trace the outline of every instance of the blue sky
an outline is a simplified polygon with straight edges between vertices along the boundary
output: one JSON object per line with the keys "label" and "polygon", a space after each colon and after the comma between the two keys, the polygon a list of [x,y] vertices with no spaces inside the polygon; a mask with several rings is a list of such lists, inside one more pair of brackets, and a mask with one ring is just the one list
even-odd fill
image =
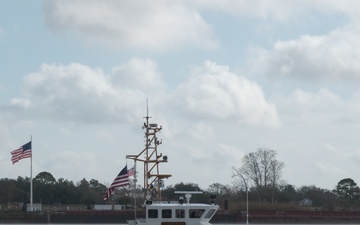
{"label": "blue sky", "polygon": [[179,182],[193,182],[206,189],[212,183],[232,184],[232,167],[240,167],[243,156],[260,148],[275,149],[278,153],[278,159],[284,162],[283,181],[297,186],[312,185],[333,190],[339,180],[349,177],[360,183],[357,172],[360,165],[359,134],[360,93],[358,88],[360,79],[359,28],[360,3],[353,1],[260,1],[222,0],[209,2],[200,0],[166,1],[110,1],[80,0],[44,1],[6,0],[0,2],[0,161],[2,166],[0,177],[29,176],[29,160],[24,160],[12,166],[9,152],[33,138],[33,175],[47,170],[56,177],[77,181],[83,178],[96,179],[103,183],[110,183],[127,162],[124,156],[137,153],[143,148],[143,117],[146,113],[146,99],[149,99],[149,111],[154,121],[163,126],[161,152],[170,158],[163,171],[174,175],[164,184],[175,184]]}

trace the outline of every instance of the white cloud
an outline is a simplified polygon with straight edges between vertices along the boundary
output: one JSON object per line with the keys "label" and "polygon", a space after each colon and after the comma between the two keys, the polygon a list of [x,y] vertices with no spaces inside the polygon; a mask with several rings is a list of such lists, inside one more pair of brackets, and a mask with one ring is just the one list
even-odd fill
{"label": "white cloud", "polygon": [[134,112],[130,112],[138,103],[143,101],[144,97],[142,93],[135,90],[128,89],[124,86],[116,88],[110,83],[109,78],[99,69],[93,69],[84,65],[74,63],[66,66],[60,65],[42,65],[40,71],[29,75],[25,79],[25,83],[28,94],[31,96],[34,110],[36,109],[41,114],[51,115],[66,120],[74,120],[93,123],[101,121],[112,121],[127,120],[133,118]]}
{"label": "white cloud", "polygon": [[283,21],[290,16],[293,11],[294,13],[294,1],[289,1],[283,0],[275,1],[257,0],[249,2],[250,1],[228,0],[219,0],[211,1],[197,0],[195,1],[189,1],[189,4],[194,4],[201,8],[214,10],[229,13],[235,16],[251,16],[260,18],[265,19],[273,19],[279,21]]}
{"label": "white cloud", "polygon": [[294,90],[290,95],[285,98],[286,100],[287,108],[295,108],[293,107],[305,109],[303,108],[307,106],[306,110],[313,109],[324,111],[328,111],[328,109],[332,109],[337,108],[343,104],[344,104],[343,100],[338,96],[329,90],[325,88],[323,88],[315,92],[307,92],[303,90],[299,89]]}
{"label": "white cloud", "polygon": [[99,41],[103,44],[118,47],[129,47],[137,49],[150,49],[163,50],[180,47],[189,44],[193,46],[199,46],[212,48],[216,46],[216,42],[212,38],[212,32],[211,28],[196,10],[190,8],[178,1],[169,2],[160,0],[150,1],[143,0],[130,2],[110,0],[106,1],[82,0],[65,0],[61,1],[44,1],[44,7],[45,19],[48,25],[55,31],[70,31],[78,34],[80,38],[97,42]]}
{"label": "white cloud", "polygon": [[28,108],[31,104],[30,100],[26,99],[13,98],[12,100],[11,98],[11,105],[20,106],[18,107]]}
{"label": "white cloud", "polygon": [[207,61],[204,65],[193,70],[191,75],[185,83],[179,86],[177,93],[178,102],[182,108],[188,112],[196,114],[200,117],[204,117],[216,119],[234,119],[239,122],[250,125],[276,127],[281,124],[274,105],[266,101],[260,86],[255,83],[248,80],[245,77],[237,75],[230,71],[228,67],[224,66],[220,66],[213,62]]}
{"label": "white cloud", "polygon": [[[112,121],[129,121],[142,116],[142,110],[146,99],[150,97],[151,107],[160,109],[159,113],[166,112],[185,111],[193,116],[211,118],[219,120],[233,120],[253,126],[260,126],[277,127],[281,124],[275,106],[267,101],[260,87],[255,83],[233,73],[225,66],[220,66],[210,62],[205,62],[203,66],[194,69],[188,79],[174,90],[168,89],[157,69],[156,63],[148,59],[134,58],[123,64],[114,68],[111,75],[107,75],[100,69],[94,69],[82,64],[74,63],[67,65],[42,65],[39,71],[26,76],[24,80],[28,99],[14,99],[13,104],[26,106],[30,111],[36,111],[35,115],[46,118],[55,118],[68,121],[78,121],[94,123],[100,123]],[[211,127],[203,126],[199,123],[196,129],[206,133],[212,135]]]}
{"label": "white cloud", "polygon": [[360,2],[349,0],[340,1],[336,0],[291,0],[293,1],[283,0],[272,1],[264,0],[255,0],[251,1],[239,0],[215,0],[211,1],[201,0],[187,0],[188,4],[192,4],[199,8],[225,12],[237,16],[256,17],[265,20],[272,20],[278,22],[288,22],[290,18],[299,17],[310,12],[314,12],[327,14],[342,13],[354,16],[359,15],[360,11]]}
{"label": "white cloud", "polygon": [[256,58],[250,65],[262,65],[267,75],[271,77],[286,77],[291,79],[314,80],[336,82],[340,81],[351,82],[360,82],[360,55],[359,51],[360,41],[360,30],[356,24],[352,24],[343,28],[339,28],[326,35],[316,36],[304,35],[297,39],[286,41],[279,41],[275,43],[272,50],[267,51],[256,49],[252,52]]}
{"label": "white cloud", "polygon": [[156,91],[160,91],[166,88],[166,85],[162,79],[161,75],[157,68],[157,64],[150,59],[132,58],[127,62],[122,65],[115,67],[112,72],[112,77],[111,81],[115,86],[126,87],[140,90],[145,92],[153,90]]}

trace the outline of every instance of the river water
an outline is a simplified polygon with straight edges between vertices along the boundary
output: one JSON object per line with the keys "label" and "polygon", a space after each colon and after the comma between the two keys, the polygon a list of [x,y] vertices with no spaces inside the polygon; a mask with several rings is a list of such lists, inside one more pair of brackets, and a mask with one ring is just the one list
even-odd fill
{"label": "river water", "polygon": [[[318,223],[314,224],[275,224],[271,223],[270,225],[345,225],[343,224],[324,224],[326,223],[322,224]],[[237,224],[212,224],[215,225],[237,225],[246,224],[244,223],[241,223]],[[78,224],[53,224],[56,225],[80,225]],[[266,225],[265,223],[259,224],[255,224],[255,223],[253,224],[249,222],[250,225]],[[90,224],[93,225],[115,225],[113,224]],[[50,224],[46,223],[47,224],[36,224],[39,225],[51,225],[51,222]],[[348,225],[359,225],[354,223],[355,224],[345,224]],[[28,224],[16,224],[19,225],[30,225]],[[118,224],[121,225],[128,225],[126,224]]]}

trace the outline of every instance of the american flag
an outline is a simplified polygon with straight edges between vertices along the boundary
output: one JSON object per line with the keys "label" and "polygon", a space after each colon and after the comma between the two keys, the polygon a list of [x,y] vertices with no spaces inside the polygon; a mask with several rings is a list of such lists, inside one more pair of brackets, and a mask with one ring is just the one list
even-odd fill
{"label": "american flag", "polygon": [[25,158],[29,158],[32,157],[31,142],[31,141],[23,145],[18,149],[11,151],[12,158],[11,159],[13,164],[14,164],[20,160]]}
{"label": "american flag", "polygon": [[127,166],[125,166],[117,176],[112,183],[105,193],[104,192],[103,198],[105,202],[109,197],[110,197],[112,193],[115,189],[116,188],[124,186],[129,185],[129,177],[127,169]]}

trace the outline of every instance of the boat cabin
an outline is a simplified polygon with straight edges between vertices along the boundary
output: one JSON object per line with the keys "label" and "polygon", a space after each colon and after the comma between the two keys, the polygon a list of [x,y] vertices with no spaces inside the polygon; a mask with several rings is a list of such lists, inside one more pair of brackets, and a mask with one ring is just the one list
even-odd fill
{"label": "boat cabin", "polygon": [[190,203],[191,194],[200,194],[203,192],[185,191],[177,191],[176,194],[185,194],[186,201],[185,203],[183,197],[179,197],[179,201],[169,202],[161,202],[145,201],[146,214],[146,218],[134,220],[135,224],[148,225],[204,225],[210,224],[209,222],[219,208],[219,206],[214,204]]}
{"label": "boat cabin", "polygon": [[158,225],[180,225],[203,224],[208,224],[210,220],[218,209],[219,207],[216,205],[210,204],[186,204],[182,204],[174,202],[168,202],[162,203],[158,202],[154,203],[147,202],[146,209],[146,218],[142,219],[138,219],[137,224]]}

